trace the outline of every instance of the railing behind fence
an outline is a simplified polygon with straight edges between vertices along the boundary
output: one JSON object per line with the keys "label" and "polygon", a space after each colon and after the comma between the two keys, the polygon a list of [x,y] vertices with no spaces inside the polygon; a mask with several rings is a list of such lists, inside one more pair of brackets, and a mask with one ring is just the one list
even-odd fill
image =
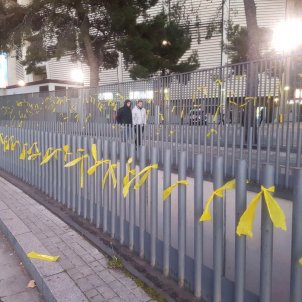
{"label": "railing behind fence", "polygon": [[[213,156],[213,186],[204,180],[204,154],[192,155],[185,150],[178,150],[177,161],[177,171],[171,171],[175,148],[166,145],[162,151],[159,145],[152,145],[148,154],[149,145],[142,145],[136,153],[135,144],[122,142],[113,138],[108,140],[94,135],[79,135],[28,129],[8,128],[0,126],[0,130],[3,134],[0,151],[0,168],[37,188],[70,209],[110,235],[164,274],[178,281],[179,285],[210,301],[237,302],[271,301],[278,302],[300,302],[302,298],[301,286],[302,276],[302,260],[301,221],[302,209],[301,204],[302,172],[299,168],[295,170],[294,197],[291,209],[288,202],[274,199],[273,195],[274,177],[274,166],[269,164],[259,167],[262,176],[260,182],[262,186],[258,198],[262,197],[261,218],[257,213],[254,224],[254,239],[234,235],[235,231],[251,235],[249,224],[254,219],[248,215],[244,218],[246,208],[253,212],[253,207],[246,207],[253,196],[246,188],[248,161],[240,159],[234,168],[236,181],[227,182],[224,172],[224,161],[222,156]],[[192,161],[195,173],[191,175],[187,167],[188,160]],[[273,235],[274,226],[285,229],[284,222],[289,230],[285,232],[278,231]],[[163,155],[163,170],[156,167],[161,161]],[[206,207],[212,202],[208,197],[212,197],[213,209]],[[252,205],[261,202],[254,199]],[[291,273],[287,263],[291,262]],[[260,290],[256,281],[260,279]],[[286,217],[286,223],[282,218],[283,213]],[[260,268],[256,263],[260,260]],[[291,244],[291,256],[289,250]]]}

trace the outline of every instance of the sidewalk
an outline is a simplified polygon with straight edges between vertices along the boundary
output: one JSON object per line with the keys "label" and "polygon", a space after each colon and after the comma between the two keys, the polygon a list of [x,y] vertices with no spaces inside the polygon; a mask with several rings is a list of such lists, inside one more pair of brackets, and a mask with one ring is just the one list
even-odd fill
{"label": "sidewalk", "polygon": [[31,279],[20,262],[14,251],[11,247],[9,243],[2,233],[0,233],[0,268],[1,266],[0,275],[0,302],[40,302],[44,301],[44,300],[36,288],[32,289],[27,287],[28,283]]}
{"label": "sidewalk", "polygon": [[[0,178],[0,229],[8,238],[23,261],[25,266],[37,284],[44,297],[49,301],[74,301],[78,302],[85,301],[109,301],[113,302],[122,301],[151,301],[150,297],[129,278],[119,271],[107,268],[107,258],[82,237],[61,220],[17,188],[2,178]],[[33,250],[43,254],[60,256],[60,261],[53,263],[36,260],[29,260],[25,254]]]}

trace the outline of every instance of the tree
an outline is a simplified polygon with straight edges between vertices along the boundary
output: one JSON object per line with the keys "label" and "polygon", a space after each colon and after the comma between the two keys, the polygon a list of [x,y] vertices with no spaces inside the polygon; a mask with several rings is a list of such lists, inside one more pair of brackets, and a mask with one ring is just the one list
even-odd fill
{"label": "tree", "polygon": [[192,52],[190,56],[185,60],[180,59],[191,47],[191,37],[189,33],[189,27],[184,24],[179,24],[177,17],[180,15],[176,13],[179,9],[178,7],[175,13],[166,14],[163,10],[160,14],[148,19],[142,23],[138,23],[130,34],[119,42],[118,47],[123,52],[126,65],[129,69],[130,74],[133,79],[144,78],[159,74],[163,76],[175,73],[192,71],[198,68],[199,64],[197,52]]}
{"label": "tree", "polygon": [[32,0],[27,6],[21,6],[15,1],[0,1],[0,51],[8,52],[26,46],[26,55],[23,62],[27,67],[27,73],[34,72],[40,63],[54,57],[58,59],[67,54],[71,55],[73,60],[79,60],[88,64],[90,68],[90,86],[94,87],[98,86],[100,68],[110,69],[116,67],[118,63],[118,53],[115,46],[117,40],[126,35],[136,26],[137,18],[145,15],[147,10],[156,4],[159,0],[82,0],[78,1],[70,0]]}

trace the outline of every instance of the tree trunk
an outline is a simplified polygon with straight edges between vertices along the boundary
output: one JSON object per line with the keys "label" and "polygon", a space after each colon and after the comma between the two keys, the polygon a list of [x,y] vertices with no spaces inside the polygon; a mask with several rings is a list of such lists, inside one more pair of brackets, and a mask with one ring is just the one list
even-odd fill
{"label": "tree trunk", "polygon": [[259,34],[258,36],[259,31],[257,21],[256,7],[255,0],[244,0],[244,4],[246,20],[247,25],[248,37],[248,59],[250,60],[254,60],[259,58],[260,57],[259,48]]}
{"label": "tree trunk", "polygon": [[99,70],[101,63],[96,54],[91,41],[89,33],[89,21],[87,16],[86,16],[82,24],[81,28],[81,32],[83,39],[85,49],[87,57],[88,64],[90,68],[90,87],[98,87],[99,83]]}
{"label": "tree trunk", "polygon": [[[253,61],[260,58],[259,41],[259,37],[258,35],[259,31],[257,21],[257,17],[255,0],[244,0],[244,6],[245,10],[246,20],[248,35],[248,52],[247,56],[249,61]],[[249,101],[245,109],[245,121],[244,125],[245,131],[245,142],[247,143],[251,141],[255,145],[257,142],[257,128],[256,111],[258,99],[256,103],[253,101]],[[258,72],[257,68],[258,66],[257,62],[248,62],[246,68],[246,97],[258,97]],[[252,134],[252,138],[250,137]]]}

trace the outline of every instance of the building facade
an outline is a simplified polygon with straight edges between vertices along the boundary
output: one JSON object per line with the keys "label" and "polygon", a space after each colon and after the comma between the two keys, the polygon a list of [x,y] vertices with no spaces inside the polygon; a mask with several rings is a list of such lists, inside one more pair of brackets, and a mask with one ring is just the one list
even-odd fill
{"label": "building facade", "polygon": [[[191,50],[197,50],[200,64],[200,69],[210,68],[223,65],[229,60],[222,50],[223,33],[215,33],[211,39],[206,39],[208,24],[212,22],[220,23],[231,19],[234,24],[245,26],[246,23],[243,0],[230,0],[226,1],[222,10],[219,9],[223,0],[214,0],[210,1],[200,0],[185,0],[183,3],[185,13],[190,20],[190,28],[192,39]],[[70,85],[74,87],[71,76],[72,70],[81,70],[84,76],[83,77],[82,85],[89,86],[89,70],[88,66],[80,62],[76,63],[72,62],[69,56],[64,56],[60,60],[52,59],[45,63],[45,75],[36,76],[32,74],[27,75],[24,68],[20,63],[22,55],[15,52],[7,56],[7,76],[6,83],[7,85],[6,94],[19,93],[16,87],[20,81],[26,84],[44,80],[52,81],[61,81],[66,85]],[[289,15],[289,11],[293,11],[292,4],[295,0],[256,0],[258,26],[272,29]],[[100,85],[130,81],[131,79],[125,67],[121,53],[119,60],[119,66],[115,69],[100,71]],[[162,0],[157,6],[151,9],[150,14],[156,14],[162,9],[168,10],[166,1]],[[185,59],[191,52],[188,52],[184,56]],[[39,86],[34,89],[38,90]]]}

